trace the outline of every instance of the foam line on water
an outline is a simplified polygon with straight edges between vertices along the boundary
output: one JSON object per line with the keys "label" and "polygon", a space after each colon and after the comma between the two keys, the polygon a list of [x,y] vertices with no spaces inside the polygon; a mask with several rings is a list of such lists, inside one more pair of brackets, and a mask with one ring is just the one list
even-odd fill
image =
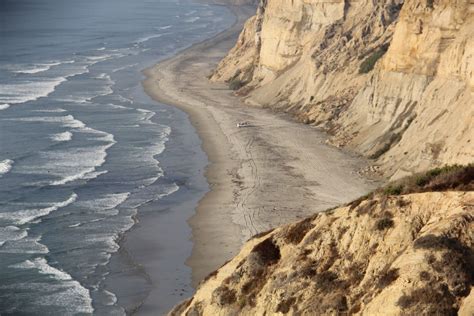
{"label": "foam line on water", "polygon": [[41,306],[62,306],[71,311],[67,314],[75,314],[80,313],[91,314],[95,311],[92,306],[92,299],[90,295],[90,291],[84,287],[77,281],[72,278],[67,272],[60,270],[49,265],[46,259],[41,257],[8,266],[11,268],[22,269],[35,269],[41,274],[50,276],[57,281],[57,283],[45,282],[35,282],[21,283],[5,286],[1,286],[2,289],[9,289],[14,293],[27,291],[43,293],[43,295],[33,300],[33,304]]}
{"label": "foam line on water", "polygon": [[95,199],[89,200],[78,201],[77,206],[84,207],[91,210],[98,211],[114,209],[121,204],[126,200],[127,200],[131,193],[127,192],[125,193],[106,194],[100,197]]}
{"label": "foam line on water", "polygon": [[19,240],[24,238],[28,236],[26,230],[18,228],[19,227],[13,226],[7,226],[5,227],[0,227],[0,247],[4,245],[4,243],[8,241]]}
{"label": "foam line on water", "polygon": [[90,139],[94,141],[104,142],[106,144],[84,147],[52,150],[39,152],[40,158],[43,158],[45,162],[40,165],[31,165],[23,166],[17,171],[24,174],[46,174],[50,176],[56,176],[60,178],[47,183],[54,186],[61,185],[77,180],[84,179],[88,180],[93,179],[107,172],[95,170],[106,162],[107,150],[116,143],[113,134],[101,131],[88,127],[81,121],[76,119],[71,115],[65,116],[38,117],[33,117],[13,119],[8,120],[34,122],[44,122],[59,123],[64,127],[72,128],[72,130],[61,134],[54,135],[56,141],[64,141],[69,140],[72,135],[72,131],[76,133],[87,133],[93,135]]}
{"label": "foam line on water", "polygon": [[170,187],[166,188],[165,192],[162,193],[157,196],[161,199],[163,199],[162,198],[170,195],[178,191],[181,188],[175,183],[173,183]]}
{"label": "foam line on water", "polygon": [[194,23],[200,19],[200,17],[193,17],[191,18],[185,19],[184,22],[187,23]]}
{"label": "foam line on water", "polygon": [[138,63],[133,63],[135,64],[132,64],[124,66],[117,68],[112,71],[113,73],[123,70],[134,67],[138,65]]}
{"label": "foam line on water", "polygon": [[59,113],[68,112],[64,109],[58,108],[54,109],[45,109],[37,110],[33,110],[33,112],[48,113]]}
{"label": "foam line on water", "polygon": [[117,302],[117,298],[115,294],[111,292],[106,290],[102,290],[103,294],[107,297],[105,305],[111,306],[116,304]]}
{"label": "foam line on water", "polygon": [[157,27],[158,30],[164,30],[172,28],[172,25],[165,25],[167,26]]}
{"label": "foam line on water", "polygon": [[44,116],[38,117],[27,117],[10,119],[6,119],[6,120],[11,121],[30,122],[47,123],[61,123],[62,126],[77,129],[83,129],[87,126],[81,121],[76,119],[72,115],[69,115],[65,116],[52,116],[42,117]]}
{"label": "foam line on water", "polygon": [[58,78],[49,79],[41,81],[26,81],[21,83],[7,84],[0,84],[0,104],[19,104],[24,103],[29,101],[33,101],[43,97],[46,97],[55,91],[56,87],[58,86],[67,80],[65,77],[56,77]]}
{"label": "foam line on water", "polygon": [[32,261],[28,260],[18,264],[8,266],[12,268],[25,269],[31,269],[35,268],[42,274],[47,274],[53,276],[57,280],[72,280],[71,276],[65,272],[55,268],[49,265],[45,258],[36,258]]}
{"label": "foam line on water", "polygon": [[191,10],[193,11],[190,11],[184,14],[186,16],[190,16],[195,14],[196,13],[198,12],[195,10]]}
{"label": "foam line on water", "polygon": [[152,39],[159,38],[165,35],[170,34],[168,33],[160,33],[162,34],[157,34],[145,36],[141,38],[140,38],[134,43],[137,44],[141,44],[146,42]]}
{"label": "foam line on water", "polygon": [[23,225],[29,222],[33,221],[37,219],[45,216],[59,209],[67,206],[75,202],[77,198],[77,194],[73,193],[67,200],[54,203],[50,203],[49,207],[41,208],[34,208],[16,211],[10,212],[4,212],[0,213],[0,219],[10,222],[15,225]]}
{"label": "foam line on water", "polygon": [[49,253],[49,249],[44,245],[39,242],[41,237],[35,237],[37,238],[29,237],[23,237],[25,238],[18,239],[8,240],[4,242],[2,246],[0,246],[0,253],[17,254],[45,254]]}
{"label": "foam line on water", "polygon": [[5,159],[7,160],[0,161],[0,178],[4,175],[8,173],[12,168],[14,161],[9,159]]}
{"label": "foam line on water", "polygon": [[116,84],[109,75],[105,73],[102,73],[97,76],[92,78],[93,79],[101,82],[94,86],[96,87],[90,89],[86,91],[74,91],[79,93],[73,93],[65,97],[61,97],[56,100],[66,102],[71,102],[83,104],[88,103],[95,98],[103,96],[111,95],[114,91],[112,87]]}
{"label": "foam line on water", "polygon": [[92,146],[85,148],[81,148],[43,152],[42,155],[47,161],[39,171],[43,171],[43,173],[59,176],[61,179],[51,181],[49,184],[53,186],[63,185],[76,180],[85,179],[91,179],[104,173],[97,172],[96,169],[105,163],[107,155],[107,149],[111,147],[115,143],[110,143],[102,146]]}
{"label": "foam line on water", "polygon": [[67,131],[65,132],[51,135],[50,137],[53,141],[60,142],[64,142],[69,141],[71,140],[73,135],[71,132]]}
{"label": "foam line on water", "polygon": [[12,70],[12,72],[19,74],[35,74],[47,71],[53,67],[62,64],[61,62],[52,62],[50,63],[41,63],[30,65],[16,65],[13,67],[18,69],[16,70]]}

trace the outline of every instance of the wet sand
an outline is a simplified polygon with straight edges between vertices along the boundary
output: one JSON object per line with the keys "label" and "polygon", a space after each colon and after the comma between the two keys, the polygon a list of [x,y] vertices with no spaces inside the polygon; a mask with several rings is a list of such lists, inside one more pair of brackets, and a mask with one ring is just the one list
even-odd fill
{"label": "wet sand", "polygon": [[[360,176],[357,171],[366,166],[366,161],[353,154],[325,145],[326,135],[316,128],[296,122],[285,115],[273,113],[264,109],[244,105],[225,84],[211,83],[207,78],[219,61],[234,44],[245,20],[256,9],[248,7],[231,7],[239,21],[230,29],[209,40],[193,46],[175,57],[164,61],[145,71],[147,78],[144,82],[145,91],[157,101],[174,106],[186,112],[202,141],[202,146],[208,157],[209,163],[205,174],[211,189],[199,203],[195,213],[189,221],[192,231],[193,252],[187,263],[192,269],[192,278],[194,287],[208,274],[223,264],[237,253],[242,243],[254,234],[307,216],[354,199],[371,190],[376,185]],[[235,126],[242,121],[249,121],[251,126],[243,128]]]}

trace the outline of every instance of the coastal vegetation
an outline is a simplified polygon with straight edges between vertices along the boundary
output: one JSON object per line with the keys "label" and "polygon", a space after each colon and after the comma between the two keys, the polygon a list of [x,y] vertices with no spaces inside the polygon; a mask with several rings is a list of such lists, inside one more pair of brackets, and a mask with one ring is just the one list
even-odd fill
{"label": "coastal vegetation", "polygon": [[469,308],[468,297],[474,281],[474,241],[468,238],[474,227],[474,210],[471,204],[474,198],[474,165],[470,164],[445,166],[411,176],[389,184],[353,202],[328,212],[319,213],[300,222],[284,226],[258,235],[247,242],[238,255],[223,267],[210,275],[206,282],[202,283],[192,300],[175,308],[171,315],[190,313],[197,311],[201,314],[211,314],[221,312],[225,314],[255,315],[265,312],[317,315],[327,315],[336,313],[393,314],[417,314],[468,315]]}

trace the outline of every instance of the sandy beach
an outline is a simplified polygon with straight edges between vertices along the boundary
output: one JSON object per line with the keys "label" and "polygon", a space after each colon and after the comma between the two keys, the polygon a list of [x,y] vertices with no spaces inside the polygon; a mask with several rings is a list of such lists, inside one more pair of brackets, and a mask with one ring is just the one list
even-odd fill
{"label": "sandy beach", "polygon": [[[202,147],[208,156],[209,164],[206,170],[206,177],[211,189],[199,203],[195,214],[189,221],[192,231],[193,251],[187,263],[192,269],[194,287],[208,274],[234,256],[243,242],[255,234],[346,202],[363,195],[374,187],[375,183],[360,177],[357,171],[366,166],[367,162],[357,156],[325,144],[326,135],[316,128],[296,122],[286,115],[273,113],[264,109],[243,104],[225,84],[210,83],[207,78],[219,61],[234,44],[245,20],[256,10],[250,7],[231,7],[238,20],[233,27],[211,39],[193,46],[175,57],[164,61],[145,71],[147,78],[144,82],[145,91],[157,101],[177,107],[187,113],[202,142]],[[236,126],[240,121],[249,121],[250,127],[240,128]]]}

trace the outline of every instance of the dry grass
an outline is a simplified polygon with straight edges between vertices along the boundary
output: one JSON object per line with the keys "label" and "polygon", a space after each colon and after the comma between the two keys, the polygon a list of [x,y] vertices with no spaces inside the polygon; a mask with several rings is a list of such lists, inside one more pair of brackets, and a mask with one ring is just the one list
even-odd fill
{"label": "dry grass", "polygon": [[379,231],[383,231],[393,227],[394,226],[394,222],[392,218],[388,217],[383,217],[376,222],[375,228]]}
{"label": "dry grass", "polygon": [[237,299],[236,295],[236,291],[232,289],[230,289],[226,286],[224,285],[215,289],[213,293],[212,294],[212,299],[213,303],[218,305],[222,307],[228,305],[235,303]]}
{"label": "dry grass", "polygon": [[450,293],[447,284],[442,284],[435,287],[432,285],[428,285],[422,288],[415,289],[415,290],[408,294],[402,295],[399,299],[397,303],[405,312],[407,314],[413,314],[406,310],[414,309],[414,311],[419,310],[423,310],[425,315],[457,315],[458,310],[455,306],[456,301],[454,296]]}
{"label": "dry grass", "polygon": [[377,285],[379,289],[383,289],[391,284],[398,279],[399,275],[399,269],[395,268],[393,268],[386,271],[380,277]]}
{"label": "dry grass", "polygon": [[293,244],[299,244],[301,241],[306,235],[314,226],[312,223],[312,218],[308,218],[292,226],[289,230],[285,237],[286,241],[287,242]]}
{"label": "dry grass", "polygon": [[421,173],[390,184],[379,190],[377,192],[387,195],[398,195],[414,193],[447,191],[451,190],[464,191],[474,191],[474,164],[470,164],[466,166],[456,165],[450,165],[440,168],[433,169],[425,173]]}

